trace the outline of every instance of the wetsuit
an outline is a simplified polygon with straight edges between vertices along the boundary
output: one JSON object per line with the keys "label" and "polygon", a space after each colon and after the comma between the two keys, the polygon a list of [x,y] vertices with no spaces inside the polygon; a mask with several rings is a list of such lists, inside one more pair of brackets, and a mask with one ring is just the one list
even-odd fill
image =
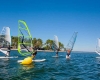
{"label": "wetsuit", "polygon": [[70,56],[70,53],[67,53],[67,56]]}
{"label": "wetsuit", "polygon": [[58,50],[56,54],[58,55]]}
{"label": "wetsuit", "polygon": [[35,57],[37,53],[37,50],[36,46],[32,49],[36,51],[33,53],[34,58]]}
{"label": "wetsuit", "polygon": [[36,50],[33,54],[34,58],[36,56],[37,52]]}
{"label": "wetsuit", "polygon": [[10,53],[11,49],[9,44],[8,51],[6,51]]}
{"label": "wetsuit", "polygon": [[57,49],[56,55],[58,56],[59,49]]}
{"label": "wetsuit", "polygon": [[71,50],[69,50],[71,49],[67,50],[67,56],[70,56]]}

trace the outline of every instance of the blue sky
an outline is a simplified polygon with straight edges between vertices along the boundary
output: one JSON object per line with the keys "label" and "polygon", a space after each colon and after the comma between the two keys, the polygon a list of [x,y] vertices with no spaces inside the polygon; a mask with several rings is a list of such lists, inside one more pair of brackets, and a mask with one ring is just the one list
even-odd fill
{"label": "blue sky", "polygon": [[54,39],[54,35],[57,35],[59,39],[60,43],[61,42],[66,46],[74,31],[78,31],[78,34],[76,42],[73,50],[84,51],[94,51],[96,46],[97,38],[100,37],[100,0],[9,0],[4,0],[0,1],[0,30],[2,30],[2,27],[7,26],[9,26],[11,29],[11,35],[13,36],[17,36],[18,34],[18,21],[19,19],[24,20],[26,21],[31,33],[33,37],[40,38],[45,42],[48,39]]}

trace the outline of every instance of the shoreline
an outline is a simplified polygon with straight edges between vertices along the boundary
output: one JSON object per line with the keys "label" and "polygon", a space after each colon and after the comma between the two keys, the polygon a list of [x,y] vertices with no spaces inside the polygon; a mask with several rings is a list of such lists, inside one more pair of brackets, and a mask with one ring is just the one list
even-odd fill
{"label": "shoreline", "polygon": [[[46,52],[55,52],[52,50],[36,50],[39,52],[45,51]],[[83,53],[88,52],[90,53],[91,52],[96,52],[94,51],[71,51],[74,52],[85,52]],[[6,50],[6,48],[1,48],[2,50]],[[17,49],[10,49],[13,50],[19,50]],[[65,51],[58,51],[61,52],[67,52]]]}
{"label": "shoreline", "polygon": [[[39,52],[45,51],[46,52],[53,52],[55,51],[47,50],[36,50]],[[19,50],[17,49],[10,49],[13,50]],[[61,52],[67,52],[65,51],[58,51]]]}

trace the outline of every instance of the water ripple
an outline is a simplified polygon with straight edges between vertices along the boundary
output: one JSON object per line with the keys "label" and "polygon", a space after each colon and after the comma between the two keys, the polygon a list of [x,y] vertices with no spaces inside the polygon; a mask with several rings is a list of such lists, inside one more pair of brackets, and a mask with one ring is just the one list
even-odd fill
{"label": "water ripple", "polygon": [[[34,63],[30,65],[22,65],[18,63],[17,62],[18,59],[24,59],[23,58],[22,56],[21,58],[21,56],[17,59],[3,60],[2,58],[0,61],[0,80],[100,80],[100,60],[98,57],[98,59],[95,57],[99,56],[95,53],[81,53],[83,52],[77,53],[72,53],[71,58],[72,59],[66,59],[64,56],[67,54],[65,53],[59,53],[59,55],[63,55],[58,58],[53,58],[52,56],[56,54],[52,52],[43,53],[45,52],[38,52],[38,55],[36,57],[37,59],[46,58],[46,61],[44,62]],[[18,55],[18,52],[16,51],[12,51],[11,50],[12,54]]]}

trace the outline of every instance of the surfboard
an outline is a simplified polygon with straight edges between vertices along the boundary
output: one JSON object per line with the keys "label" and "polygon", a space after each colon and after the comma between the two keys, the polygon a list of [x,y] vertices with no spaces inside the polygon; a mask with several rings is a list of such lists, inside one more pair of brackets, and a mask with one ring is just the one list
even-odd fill
{"label": "surfboard", "polygon": [[54,57],[60,57],[58,56],[51,56]]}
{"label": "surfboard", "polygon": [[65,55],[58,55],[62,57],[63,56]]}
{"label": "surfboard", "polygon": [[[42,62],[47,60],[45,59],[36,59],[31,61],[35,62]],[[24,60],[19,60],[16,62],[20,63]]]}
{"label": "surfboard", "polygon": [[0,56],[0,58],[18,58],[18,56],[9,56],[11,57]]}
{"label": "surfboard", "polygon": [[96,57],[96,58],[100,58],[100,57]]}
{"label": "surfboard", "polygon": [[33,62],[42,62],[46,60],[47,59],[35,59],[37,60],[33,60]]}
{"label": "surfboard", "polygon": [[66,59],[68,59],[72,56],[69,55],[69,58],[66,54]]}
{"label": "surfboard", "polygon": [[60,56],[51,56],[54,57],[65,57],[62,55],[58,55]]}

